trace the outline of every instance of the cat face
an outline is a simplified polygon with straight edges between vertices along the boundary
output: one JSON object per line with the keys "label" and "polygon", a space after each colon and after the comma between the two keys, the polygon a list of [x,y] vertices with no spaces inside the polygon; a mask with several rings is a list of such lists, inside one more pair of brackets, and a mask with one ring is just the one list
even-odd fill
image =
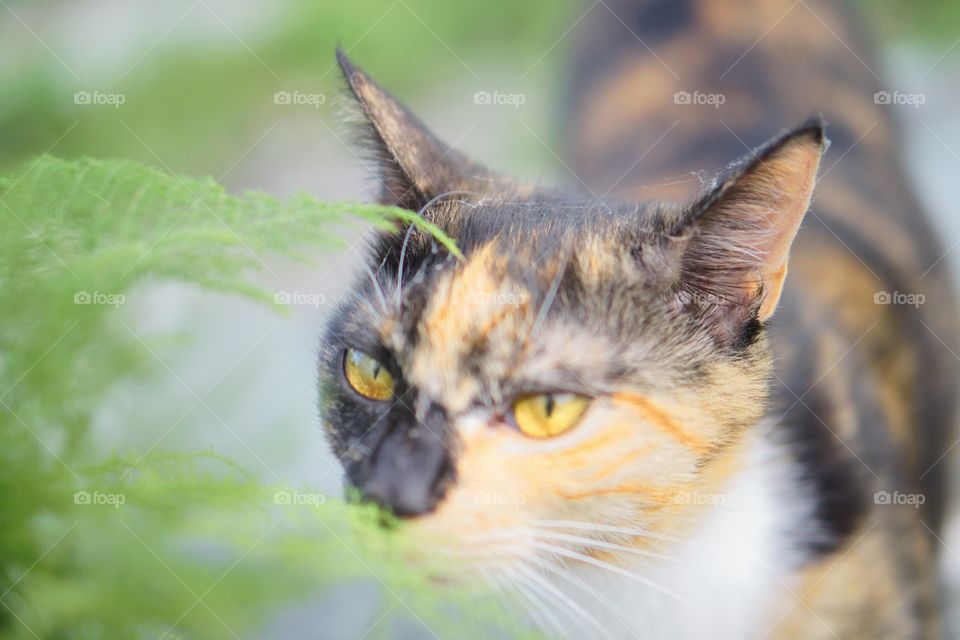
{"label": "cat face", "polygon": [[375,237],[366,271],[354,295],[335,312],[323,343],[320,380],[325,429],[350,483],[363,496],[408,519],[408,526],[447,539],[482,562],[520,555],[559,557],[598,550],[597,543],[653,546],[711,501],[740,460],[745,434],[763,413],[770,363],[762,328],[781,292],[789,245],[806,210],[824,141],[820,123],[811,123],[772,142],[729,168],[698,201],[682,206],[651,203],[603,203],[574,194],[533,189],[478,166],[441,143],[390,96],[341,56],[341,64],[368,122],[368,135],[381,164],[381,201],[418,211],[456,240],[462,258],[447,252],[426,233],[412,227]]}

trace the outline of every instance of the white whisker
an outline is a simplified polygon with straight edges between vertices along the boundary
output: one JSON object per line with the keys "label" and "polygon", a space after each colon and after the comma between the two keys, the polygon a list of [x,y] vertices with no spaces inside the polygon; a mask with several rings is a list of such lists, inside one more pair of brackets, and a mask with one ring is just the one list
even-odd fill
{"label": "white whisker", "polygon": [[559,566],[550,562],[544,560],[534,559],[534,563],[546,570],[556,575],[570,584],[580,589],[590,597],[593,598],[593,603],[598,603],[621,622],[626,626],[630,626],[623,618],[628,616],[622,611],[612,606],[607,601],[606,594],[600,592],[570,571],[565,570]]}
{"label": "white whisker", "polygon": [[398,264],[396,302],[396,309],[398,313],[401,311],[402,303],[402,285],[404,269],[404,261],[407,247],[411,236],[415,228],[415,224],[410,224],[403,241]]}
{"label": "white whisker", "polygon": [[677,538],[658,533],[651,532],[643,529],[623,527],[585,522],[564,520],[534,520],[530,523],[536,526],[558,528],[576,529],[589,531],[620,534],[674,542],[680,542]]}
{"label": "white whisker", "polygon": [[[477,566],[476,570],[486,581],[492,588],[492,594],[495,598],[497,604],[504,613],[509,615],[512,619],[514,624],[517,622],[516,617],[513,610],[507,606],[504,596],[504,587],[492,569],[488,570],[483,566]],[[482,621],[482,617],[478,618]]]}
{"label": "white whisker", "polygon": [[474,542],[484,543],[489,542],[497,542],[502,539],[515,540],[516,534],[528,532],[537,538],[558,541],[570,542],[588,548],[600,549],[623,552],[638,556],[654,558],[669,561],[677,561],[673,557],[655,552],[593,538],[564,533],[543,530],[535,527],[527,528],[514,527],[490,532],[481,537],[474,538]]}
{"label": "white whisker", "polygon": [[[603,636],[608,638],[612,638],[610,632],[586,610],[555,586],[532,570],[520,565],[516,569],[523,573],[529,579],[539,585],[546,591],[553,596],[572,611],[578,614],[580,618],[573,618],[573,625],[576,625],[581,618],[587,622]],[[568,629],[564,631],[563,635],[567,634]]]}
{"label": "white whisker", "polygon": [[654,552],[648,551],[627,546],[575,535],[542,531],[534,528],[534,536],[541,538],[571,542],[582,546],[615,551],[619,551],[645,557],[650,557],[670,561],[676,561],[674,558]]}
{"label": "white whisker", "polygon": [[561,280],[569,264],[569,255],[564,260],[564,261],[553,280],[550,286],[529,334],[530,338],[535,337],[545,319],[548,312],[556,298]]}
{"label": "white whisker", "polygon": [[[412,222],[409,226],[403,241],[399,258],[397,278],[396,306],[398,313],[401,309],[402,301],[402,289],[404,265],[404,261],[407,247],[411,236],[416,227]],[[418,216],[423,217],[426,210],[428,210],[433,204],[442,199],[455,194],[478,196],[481,194],[475,192],[463,190],[452,190],[437,195],[427,201],[417,212]]]}
{"label": "white whisker", "polygon": [[554,612],[547,606],[548,600],[542,595],[536,592],[527,581],[523,580],[521,576],[513,575],[513,586],[517,593],[521,595],[531,606],[530,614],[535,618],[536,624],[542,629],[546,630],[551,628],[557,633],[563,633],[565,629]]}
{"label": "white whisker", "polygon": [[634,580],[673,598],[684,604],[695,608],[693,604],[689,601],[665,587],[643,576],[619,566],[552,544],[536,541],[531,544],[541,550],[598,567]]}
{"label": "white whisker", "polygon": [[387,305],[380,285],[370,267],[364,261],[363,267],[366,271],[377,295],[382,309],[384,313],[387,313]]}

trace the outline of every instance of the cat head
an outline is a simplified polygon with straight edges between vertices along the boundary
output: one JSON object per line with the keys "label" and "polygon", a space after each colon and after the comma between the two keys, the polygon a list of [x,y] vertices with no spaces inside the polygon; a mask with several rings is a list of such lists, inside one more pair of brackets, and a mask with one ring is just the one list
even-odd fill
{"label": "cat head", "polygon": [[[685,205],[602,201],[581,194],[526,185],[485,168],[440,141],[390,95],[340,54],[340,65],[366,121],[367,142],[379,168],[380,202],[416,211],[454,239],[463,257],[451,254],[429,234],[413,226],[375,234],[365,270],[353,295],[332,314],[321,351],[320,383],[325,430],[352,488],[405,519],[405,526],[451,538],[478,555],[505,553],[496,541],[510,540],[512,553],[540,554],[591,548],[585,541],[615,538],[644,546],[691,517],[703,503],[691,496],[714,493],[741,460],[746,436],[764,411],[771,363],[763,331],[783,289],[789,247],[806,212],[825,141],[821,122],[811,122],[777,138],[725,169],[702,195]],[[579,534],[558,536],[557,522]]]}

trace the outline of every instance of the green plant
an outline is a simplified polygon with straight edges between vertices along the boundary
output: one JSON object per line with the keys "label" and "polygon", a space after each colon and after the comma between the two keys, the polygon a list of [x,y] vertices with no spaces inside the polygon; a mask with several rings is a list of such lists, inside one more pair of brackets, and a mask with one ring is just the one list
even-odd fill
{"label": "green plant", "polygon": [[[381,513],[300,488],[264,485],[238,465],[212,452],[106,452],[93,436],[94,419],[113,388],[130,379],[150,380],[158,365],[123,325],[121,302],[153,282],[172,279],[265,302],[272,298],[248,282],[266,253],[306,259],[310,248],[333,249],[330,229],[348,215],[393,229],[395,219],[423,225],[455,252],[452,241],[410,212],[370,205],[324,203],[302,194],[283,202],[261,193],[232,196],[212,181],[181,178],[130,161],[64,160],[43,156],[0,178],[0,460],[0,636],[9,638],[248,637],[273,614],[312,595],[363,579],[383,585],[383,611],[414,609],[425,623],[438,630],[466,613],[450,615],[451,595],[440,596],[418,570],[398,561],[406,544],[402,526],[380,527]],[[504,622],[492,603],[483,620]],[[134,429],[152,428],[146,414]]]}
{"label": "green plant", "polygon": [[[0,105],[0,170],[56,145],[56,153],[68,157],[84,154],[140,159],[154,163],[157,155],[175,171],[206,171],[231,165],[269,125],[298,113],[306,122],[333,121],[335,97],[344,87],[334,59],[334,50],[339,44],[392,89],[429,93],[456,77],[476,82],[475,91],[496,80],[488,75],[490,64],[507,65],[521,74],[551,46],[580,11],[572,0],[497,1],[480,4],[449,3],[443,0],[415,0],[338,3],[303,0],[247,3],[246,10],[224,11],[215,4],[187,3],[161,18],[170,24],[150,24],[142,38],[127,49],[110,49],[116,72],[106,77],[69,59],[69,70],[43,46],[33,48],[34,38],[9,12],[0,11],[0,17],[23,42],[9,68],[0,68],[6,98]],[[96,89],[125,96],[122,108],[91,109],[73,103],[74,91]],[[283,90],[322,94],[327,100],[321,108],[293,109],[273,104],[273,93]],[[43,5],[49,16],[74,15],[75,5],[60,0],[32,0],[22,7],[12,1],[11,8],[29,24],[34,22],[25,5]],[[213,20],[213,37],[191,38],[189,24]],[[262,11],[262,19],[239,24],[231,15]],[[68,45],[49,40],[61,58],[70,58]],[[85,43],[86,48],[97,52],[99,43]],[[549,68],[549,60],[542,60],[536,69]],[[317,136],[327,133],[323,125],[317,125]],[[171,135],[171,123],[176,123],[176,135]],[[109,8],[100,19],[109,20]]]}

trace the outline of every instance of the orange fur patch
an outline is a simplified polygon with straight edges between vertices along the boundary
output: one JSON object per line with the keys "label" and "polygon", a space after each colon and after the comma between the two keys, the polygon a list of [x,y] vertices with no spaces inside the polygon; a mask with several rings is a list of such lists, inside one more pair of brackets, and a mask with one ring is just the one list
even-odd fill
{"label": "orange fur patch", "polygon": [[665,411],[650,400],[639,395],[622,392],[612,395],[614,402],[627,405],[640,414],[651,424],[657,427],[681,443],[700,452],[704,452],[710,449],[710,444],[688,433]]}

